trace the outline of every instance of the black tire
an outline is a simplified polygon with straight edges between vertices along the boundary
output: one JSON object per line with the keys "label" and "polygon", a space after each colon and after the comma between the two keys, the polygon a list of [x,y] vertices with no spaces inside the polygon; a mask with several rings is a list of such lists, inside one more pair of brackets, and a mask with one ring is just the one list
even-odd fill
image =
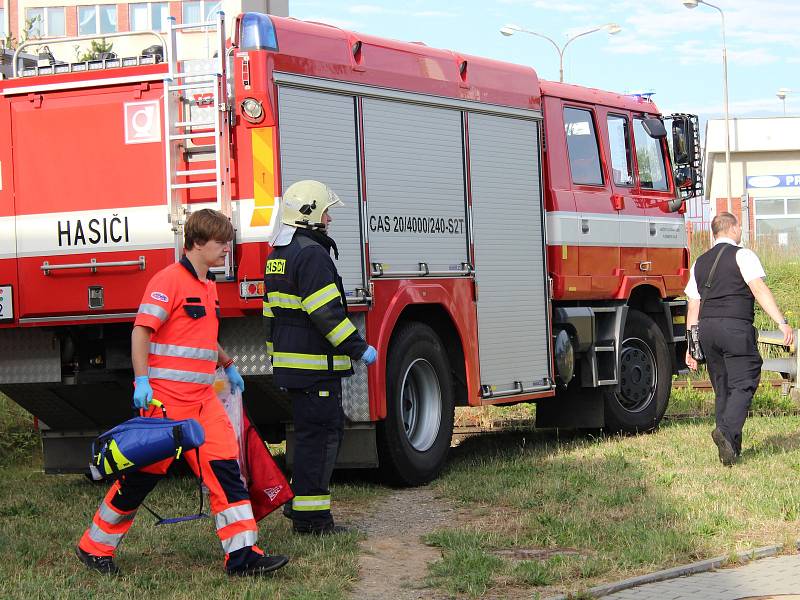
{"label": "black tire", "polygon": [[669,348],[661,330],[651,318],[638,310],[630,309],[627,316],[621,349],[619,378],[620,384],[619,391],[604,392],[605,412],[606,429],[613,432],[635,433],[653,430],[660,422],[666,410],[671,390],[672,369]]}
{"label": "black tire", "polygon": [[383,475],[392,483],[413,486],[425,484],[437,477],[444,465],[451,443],[454,418],[454,407],[452,377],[445,348],[432,328],[422,323],[412,322],[402,326],[395,335],[388,353],[386,388],[387,418],[378,424],[378,444],[380,467]]}

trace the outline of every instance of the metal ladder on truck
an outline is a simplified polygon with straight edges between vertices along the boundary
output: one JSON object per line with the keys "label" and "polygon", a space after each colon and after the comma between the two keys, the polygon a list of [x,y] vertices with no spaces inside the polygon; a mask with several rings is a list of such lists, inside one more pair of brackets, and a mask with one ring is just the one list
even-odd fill
{"label": "metal ladder on truck", "polygon": [[[231,219],[230,146],[230,116],[228,90],[228,71],[224,13],[220,11],[213,22],[178,24],[173,16],[168,19],[167,58],[170,73],[164,84],[164,118],[166,155],[167,201],[170,208],[170,220],[175,237],[176,261],[181,257],[183,245],[183,227],[188,211],[181,198],[193,188],[214,188],[216,193],[216,208]],[[183,60],[178,57],[177,33],[185,30],[203,30],[213,35],[216,56],[206,61]],[[225,266],[211,269],[214,273],[223,274],[226,279],[234,279],[234,246],[226,257]],[[213,153],[213,164],[212,168],[191,168],[193,155],[201,154],[207,157]],[[194,140],[211,139],[210,143],[197,144]],[[202,158],[203,162],[212,162],[209,158]],[[189,68],[193,64],[200,69]]]}

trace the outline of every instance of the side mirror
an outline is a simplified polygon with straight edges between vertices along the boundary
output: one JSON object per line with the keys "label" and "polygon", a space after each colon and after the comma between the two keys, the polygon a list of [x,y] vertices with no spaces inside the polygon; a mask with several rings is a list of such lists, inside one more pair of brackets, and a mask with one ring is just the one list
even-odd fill
{"label": "side mirror", "polygon": [[689,198],[703,196],[704,192],[700,143],[698,134],[699,122],[696,115],[680,113],[666,117],[671,123],[672,134],[670,147],[674,179],[676,190],[676,198],[668,203],[667,209],[671,212],[679,209],[684,201]]}
{"label": "side mirror", "polygon": [[694,150],[694,130],[692,120],[684,118],[675,118],[672,122],[672,136],[673,162],[675,167],[683,167],[693,165],[695,161]]}
{"label": "side mirror", "polygon": [[647,134],[654,139],[664,139],[667,137],[667,133],[663,123],[660,119],[654,118],[646,118],[642,120],[642,125]]}

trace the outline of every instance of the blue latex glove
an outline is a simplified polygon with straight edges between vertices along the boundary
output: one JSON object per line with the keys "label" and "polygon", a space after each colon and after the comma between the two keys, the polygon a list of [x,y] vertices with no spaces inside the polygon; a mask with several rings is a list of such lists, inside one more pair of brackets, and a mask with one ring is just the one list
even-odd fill
{"label": "blue latex glove", "polygon": [[245,388],[243,379],[239,373],[235,365],[232,364],[225,368],[225,372],[228,378],[233,392],[239,391],[243,392]]}
{"label": "blue latex glove", "polygon": [[135,387],[133,398],[133,404],[136,409],[146,409],[153,397],[153,391],[150,385],[148,376],[137,376],[134,383]]}
{"label": "blue latex glove", "polygon": [[360,359],[368,366],[372,364],[376,361],[377,357],[377,351],[373,346],[369,345]]}

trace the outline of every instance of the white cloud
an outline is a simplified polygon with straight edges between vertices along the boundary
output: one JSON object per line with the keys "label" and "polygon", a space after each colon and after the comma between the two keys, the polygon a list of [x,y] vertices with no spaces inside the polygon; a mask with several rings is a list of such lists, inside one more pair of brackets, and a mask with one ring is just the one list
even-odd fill
{"label": "white cloud", "polygon": [[384,7],[378,5],[364,4],[356,4],[347,7],[347,12],[354,14],[370,15],[381,14],[385,14],[394,11],[390,11]]}
{"label": "white cloud", "polygon": [[660,51],[660,46],[631,35],[626,37],[616,36],[610,40],[606,50],[612,54],[635,55],[650,54]]}
{"label": "white cloud", "polygon": [[355,21],[322,16],[311,16],[305,17],[301,20],[325,24],[344,29],[351,30],[360,28],[362,26]]}
{"label": "white cloud", "polygon": [[357,4],[346,7],[347,12],[358,15],[384,15],[409,16],[423,18],[448,17],[453,17],[458,16],[456,13],[438,10],[425,10],[417,11],[405,9],[389,8],[383,6],[371,4]]}
{"label": "white cloud", "polygon": [[499,4],[510,5],[530,6],[537,9],[550,10],[559,12],[570,13],[586,12],[588,8],[585,3],[578,1],[568,2],[555,0],[551,2],[543,0],[498,0]]}
{"label": "white cloud", "polygon": [[441,11],[430,10],[426,11],[422,11],[409,13],[415,17],[420,17],[424,18],[429,17],[455,17],[460,16],[456,13]]}

